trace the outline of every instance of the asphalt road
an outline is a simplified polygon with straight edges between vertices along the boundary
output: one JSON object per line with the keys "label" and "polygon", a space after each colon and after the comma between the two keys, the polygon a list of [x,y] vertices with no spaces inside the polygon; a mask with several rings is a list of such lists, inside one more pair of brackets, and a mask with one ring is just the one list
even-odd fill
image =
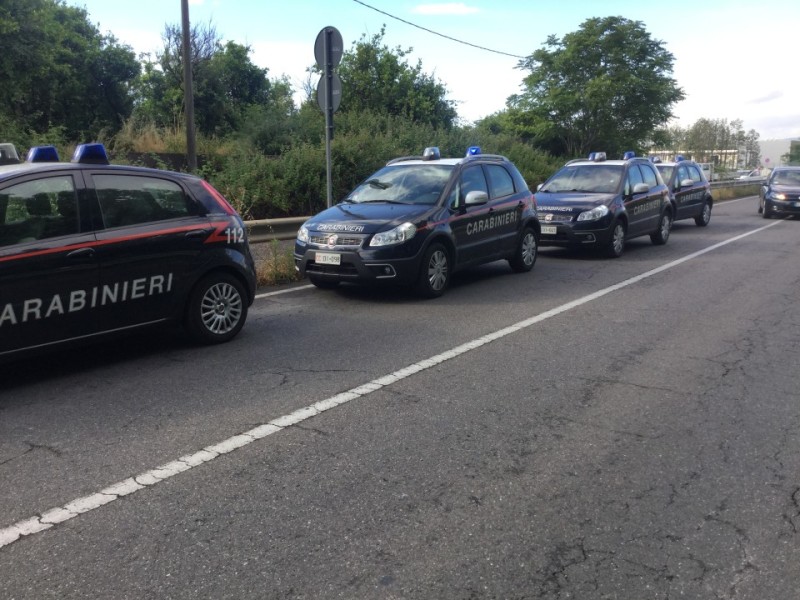
{"label": "asphalt road", "polygon": [[618,261],[544,248],[532,273],[516,275],[502,261],[459,275],[444,298],[425,302],[403,292],[350,287],[324,292],[304,285],[261,292],[240,337],[225,346],[196,349],[168,330],[0,366],[0,599],[172,598],[675,599],[794,600],[800,592],[800,407],[796,368],[800,331],[800,220],[764,221],[753,198],[716,205],[709,228],[678,222],[666,247],[635,239]]}

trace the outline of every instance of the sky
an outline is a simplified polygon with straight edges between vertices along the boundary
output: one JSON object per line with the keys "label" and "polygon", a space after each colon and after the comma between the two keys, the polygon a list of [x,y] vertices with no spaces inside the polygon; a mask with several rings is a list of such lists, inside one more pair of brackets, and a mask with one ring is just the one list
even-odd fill
{"label": "sky", "polygon": [[[800,0],[771,0],[765,6],[751,0],[705,0],[701,2],[653,2],[606,0],[466,0],[459,2],[423,0],[189,0],[189,14],[192,25],[212,24],[221,38],[251,47],[250,61],[267,71],[271,80],[285,75],[295,89],[298,102],[303,96],[303,83],[310,81],[307,69],[314,64],[314,42],[320,30],[331,25],[340,31],[347,51],[363,36],[376,36],[385,25],[384,44],[390,48],[413,49],[406,59],[413,66],[419,59],[423,71],[443,83],[463,122],[471,122],[505,109],[507,97],[520,92],[526,72],[517,68],[519,61],[544,45],[549,35],[560,37],[578,30],[586,18],[619,16],[640,22],[651,37],[674,55],[673,76],[687,97],[672,108],[676,118],[669,124],[689,127],[700,118],[742,120],[744,129],[758,131],[761,140],[800,138],[800,81],[796,41],[800,24]],[[181,24],[181,0],[66,0],[66,4],[86,8],[89,19],[103,33],[110,33],[135,51],[154,53],[164,47],[161,37],[165,24]],[[315,88],[318,76],[311,76],[311,83]]]}

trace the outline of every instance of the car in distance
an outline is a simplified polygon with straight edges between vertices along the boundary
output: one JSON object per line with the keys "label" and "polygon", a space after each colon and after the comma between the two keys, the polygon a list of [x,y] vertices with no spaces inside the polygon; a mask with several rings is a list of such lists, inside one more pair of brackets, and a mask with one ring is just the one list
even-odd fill
{"label": "car in distance", "polygon": [[299,229],[294,252],[296,270],[318,288],[331,288],[343,282],[413,286],[422,297],[438,297],[445,291],[454,272],[477,265],[506,258],[514,272],[531,271],[537,258],[539,229],[533,197],[525,181],[513,163],[503,156],[482,153],[478,147],[471,147],[463,158],[442,158],[438,148],[429,147],[421,155],[393,159],[358,185],[340,202],[309,219]]}
{"label": "car in distance", "polygon": [[800,215],[800,167],[775,167],[760,189],[758,212],[765,218],[770,218],[774,216]]}
{"label": "car in distance", "polygon": [[713,198],[711,194],[711,187],[700,165],[677,154],[673,162],[665,162],[656,156],[651,158],[670,191],[672,198],[674,221],[693,218],[697,226],[705,227],[710,222],[713,205]]}
{"label": "car in distance", "polygon": [[570,161],[539,187],[535,195],[541,227],[540,245],[580,248],[598,248],[611,257],[622,256],[627,240],[648,234],[654,244],[665,244],[669,237],[674,214],[668,189],[651,161],[627,151],[621,160],[607,160],[605,152],[592,152],[587,159],[577,159]]}
{"label": "car in distance", "polygon": [[0,167],[0,359],[65,343],[77,342],[169,321],[180,321],[198,343],[227,342],[241,330],[255,291],[255,269],[242,219],[218,191],[198,176],[161,170],[110,164],[102,144],[78,145],[71,162],[61,162],[53,146],[31,148],[25,161],[11,161]]}

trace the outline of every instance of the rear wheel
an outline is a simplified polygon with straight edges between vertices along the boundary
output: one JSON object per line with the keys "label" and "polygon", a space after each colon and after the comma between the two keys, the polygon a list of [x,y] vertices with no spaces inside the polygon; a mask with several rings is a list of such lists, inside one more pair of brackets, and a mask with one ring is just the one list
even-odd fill
{"label": "rear wheel", "polygon": [[706,201],[703,206],[702,211],[695,219],[696,226],[706,227],[710,221],[711,215],[711,203],[708,201]]}
{"label": "rear wheel", "polygon": [[437,243],[433,243],[426,251],[422,261],[416,291],[422,296],[428,298],[433,298],[441,296],[447,288],[450,278],[450,269],[449,256],[445,247]]}
{"label": "rear wheel", "polygon": [[536,261],[538,252],[538,246],[535,233],[531,228],[526,228],[523,233],[512,258],[509,259],[509,263],[512,270],[518,273],[530,271],[533,267]]}
{"label": "rear wheel", "polygon": [[614,225],[611,237],[607,243],[605,249],[606,255],[612,258],[619,258],[623,253],[625,245],[625,237],[626,231],[624,223],[618,220]]}
{"label": "rear wheel", "polygon": [[205,344],[215,344],[228,341],[238,334],[245,322],[248,310],[248,304],[244,286],[237,278],[226,273],[219,272],[208,275],[197,284],[190,295],[185,320],[186,329],[195,341]]}
{"label": "rear wheel", "polygon": [[666,244],[670,234],[672,223],[672,217],[670,212],[665,211],[661,217],[658,229],[649,236],[653,244],[660,245]]}

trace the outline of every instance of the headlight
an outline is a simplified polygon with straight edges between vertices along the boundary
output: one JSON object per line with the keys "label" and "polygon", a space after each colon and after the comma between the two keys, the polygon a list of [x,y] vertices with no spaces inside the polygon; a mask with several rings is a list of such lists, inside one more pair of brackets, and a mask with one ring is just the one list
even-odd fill
{"label": "headlight", "polygon": [[383,246],[399,244],[409,240],[416,234],[417,228],[411,223],[404,223],[391,230],[375,234],[370,242],[370,246]]}
{"label": "headlight", "polygon": [[584,211],[578,215],[577,221],[592,221],[600,219],[610,213],[607,205],[600,205],[588,211]]}
{"label": "headlight", "polygon": [[308,228],[303,224],[298,231],[297,236],[297,241],[301,243],[305,244],[309,242],[309,232]]}
{"label": "headlight", "polygon": [[784,201],[786,200],[786,195],[782,193],[781,193],[772,192],[768,195],[769,199],[775,200]]}

